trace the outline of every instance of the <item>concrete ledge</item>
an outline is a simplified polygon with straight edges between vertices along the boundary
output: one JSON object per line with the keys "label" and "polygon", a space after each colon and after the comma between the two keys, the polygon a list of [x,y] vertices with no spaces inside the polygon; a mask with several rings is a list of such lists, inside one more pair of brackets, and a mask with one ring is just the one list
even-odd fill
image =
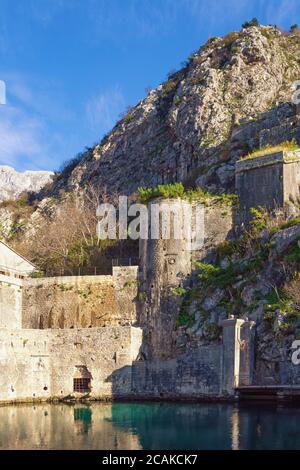
{"label": "concrete ledge", "polygon": [[298,150],[296,151],[282,151],[274,153],[243,160],[236,162],[236,173],[248,171],[254,169],[277,164],[287,164],[294,163],[300,161],[300,151]]}
{"label": "concrete ledge", "polygon": [[24,284],[24,280],[19,278],[14,277],[6,275],[0,274],[0,283],[2,283],[10,285],[18,286],[22,287]]}

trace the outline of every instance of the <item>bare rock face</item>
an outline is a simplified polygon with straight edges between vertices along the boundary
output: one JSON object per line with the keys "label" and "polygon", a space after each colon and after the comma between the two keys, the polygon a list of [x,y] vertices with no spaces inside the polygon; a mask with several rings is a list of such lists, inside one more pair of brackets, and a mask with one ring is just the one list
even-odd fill
{"label": "bare rock face", "polygon": [[191,56],[183,68],[170,76],[167,81],[151,92],[125,115],[100,143],[86,152],[81,160],[70,173],[64,174],[54,183],[53,190],[75,190],[89,182],[105,187],[108,191],[132,194],[140,186],[150,187],[159,184],[181,181],[200,185],[207,190],[221,192],[234,190],[234,164],[242,155],[259,146],[295,138],[300,141],[300,122],[291,103],[292,93],[291,84],[300,77],[300,37],[282,34],[276,27],[261,27],[244,28],[239,32],[229,33],[226,37],[212,38]]}
{"label": "bare rock face", "polygon": [[16,199],[25,191],[36,192],[40,190],[51,180],[53,173],[46,171],[32,171],[18,172],[12,168],[8,166],[0,166],[0,202],[5,200]]}

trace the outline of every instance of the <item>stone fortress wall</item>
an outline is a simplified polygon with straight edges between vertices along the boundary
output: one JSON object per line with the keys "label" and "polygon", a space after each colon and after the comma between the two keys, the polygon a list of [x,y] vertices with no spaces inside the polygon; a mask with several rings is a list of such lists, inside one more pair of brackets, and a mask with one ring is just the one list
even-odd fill
{"label": "stone fortress wall", "polygon": [[288,215],[294,215],[299,213],[300,201],[300,195],[299,191],[300,183],[300,155],[299,151],[282,151],[265,156],[237,162],[236,167],[236,188],[239,195],[240,205],[240,211],[239,215],[241,224],[247,225],[251,217],[250,209],[261,206],[267,207],[269,209],[284,209]]}
{"label": "stone fortress wall", "polygon": [[[142,330],[134,326],[138,319],[138,267],[130,267],[114,267],[112,276],[100,276],[45,278],[32,279],[27,277],[23,279],[14,276],[0,275],[0,401],[12,401],[58,399],[74,395],[73,382],[77,372],[78,378],[84,378],[84,371],[90,376],[90,386],[89,397],[105,399],[129,394],[131,384],[131,362],[137,358],[142,341]],[[122,372],[118,375],[113,375],[118,368]]]}
{"label": "stone fortress wall", "polygon": [[21,279],[10,276],[0,275],[0,328],[23,328],[36,329],[59,328],[84,328],[110,326],[123,326],[136,324],[138,317],[138,267],[132,266],[128,267],[114,267],[112,276],[83,276],[40,278],[35,279],[29,278]]}
{"label": "stone fortress wall", "polygon": [[[89,399],[202,398],[233,397],[237,386],[252,384],[255,365],[255,326],[253,322],[230,318],[222,322],[222,342],[193,347],[183,353],[178,351],[174,340],[175,320],[180,307],[174,296],[174,288],[191,284],[193,280],[193,263],[195,259],[213,259],[214,248],[220,243],[231,238],[235,232],[236,214],[233,208],[207,204],[204,208],[204,246],[195,252],[189,251],[189,239],[176,240],[176,238],[142,241],[140,245],[140,267],[114,267],[112,276],[94,276],[30,279],[0,273],[0,401],[14,401],[85,398]],[[237,164],[237,190],[241,200],[243,222],[248,223],[249,207],[266,204],[272,207],[285,207],[288,200],[297,209],[298,179],[300,156],[279,154]],[[183,209],[185,201],[163,200],[171,205],[176,204]],[[85,384],[86,390],[78,391],[74,385],[80,381]],[[265,182],[269,183],[270,197],[266,202]],[[246,190],[256,181],[262,182],[252,191]]]}
{"label": "stone fortress wall", "polygon": [[80,328],[133,325],[137,322],[138,300],[138,267],[114,267],[112,276],[79,276],[46,278],[26,280],[23,284],[22,323],[22,328],[37,328],[41,329],[54,328]]}
{"label": "stone fortress wall", "polygon": [[[31,329],[0,329],[0,393],[1,401],[17,401],[59,399],[74,396],[74,378],[79,378],[87,375],[90,379],[90,387],[89,398],[99,398],[103,399],[126,396],[131,392],[131,363],[137,357],[142,339],[142,332],[140,328],[124,327],[104,327],[106,328],[74,329],[49,329],[45,330]],[[123,370],[118,376],[113,375],[116,369]]]}

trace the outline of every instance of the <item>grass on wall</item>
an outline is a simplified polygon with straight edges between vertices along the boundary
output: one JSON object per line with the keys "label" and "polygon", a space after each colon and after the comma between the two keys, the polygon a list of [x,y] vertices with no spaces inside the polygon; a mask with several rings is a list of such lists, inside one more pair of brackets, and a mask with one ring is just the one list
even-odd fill
{"label": "grass on wall", "polygon": [[236,204],[238,200],[237,194],[213,194],[206,192],[202,189],[198,188],[191,190],[186,191],[182,183],[175,183],[173,184],[158,185],[153,188],[144,188],[142,187],[138,189],[138,193],[139,197],[141,203],[146,204],[155,198],[176,199],[178,198],[185,199],[191,202],[193,201],[197,201],[204,204],[211,203],[217,203],[227,205]]}
{"label": "grass on wall", "polygon": [[282,151],[293,151],[300,150],[300,148],[296,140],[292,139],[291,141],[286,141],[279,144],[275,146],[269,145],[267,145],[259,149],[255,150],[252,152],[241,158],[241,160],[248,160],[263,156],[268,155]]}

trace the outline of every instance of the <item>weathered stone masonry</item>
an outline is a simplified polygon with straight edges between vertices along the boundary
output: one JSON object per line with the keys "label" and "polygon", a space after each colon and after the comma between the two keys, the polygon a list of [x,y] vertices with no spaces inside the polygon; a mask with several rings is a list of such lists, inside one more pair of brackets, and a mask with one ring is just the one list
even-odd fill
{"label": "weathered stone masonry", "polygon": [[239,196],[240,204],[240,223],[247,225],[251,217],[250,209],[261,206],[270,209],[283,209],[289,215],[294,215],[299,212],[300,159],[300,154],[297,150],[293,152],[280,152],[251,159],[237,162],[236,167],[236,188]]}
{"label": "weathered stone masonry", "polygon": [[[192,351],[171,358],[169,349],[163,356],[163,341],[169,331],[165,323],[167,311],[164,304],[153,304],[157,311],[153,310],[154,322],[148,323],[152,329],[150,341],[145,338],[148,330],[132,326],[139,320],[136,299],[138,282],[138,267],[114,268],[113,276],[77,278],[29,279],[0,276],[1,320],[0,337],[0,401],[17,401],[77,398],[99,399],[138,398],[206,398],[233,394],[235,382],[226,379],[231,372],[232,340],[236,333],[224,337],[223,345],[200,346]],[[88,315],[91,310],[89,303],[84,303],[81,294],[87,287],[93,305],[93,297],[108,292],[108,284],[115,310],[107,308],[109,299],[105,298],[103,322],[95,326],[96,318]],[[162,285],[157,284],[157,296],[161,287],[167,289],[178,284],[178,266],[176,262],[171,264]],[[83,328],[82,317],[75,315],[79,304],[82,314],[92,322],[88,328]],[[176,242],[168,244],[167,259],[175,255]],[[74,389],[75,379],[87,388],[79,393]],[[151,345],[152,354],[144,361],[145,344]],[[188,274],[192,262],[186,261],[187,270],[184,275]],[[46,318],[46,324],[41,323],[41,313]],[[164,267],[164,255],[158,252]],[[230,321],[231,332],[237,326]],[[54,314],[48,315],[52,305]],[[182,257],[187,253],[182,249]],[[161,320],[158,314],[161,308]],[[172,316],[177,312],[171,311]],[[157,240],[158,247],[161,241]]]}
{"label": "weathered stone masonry", "polygon": [[[233,397],[237,386],[252,384],[255,373],[255,322],[232,318],[222,321],[222,342],[189,347],[185,352],[179,352],[176,343],[175,320],[181,304],[174,295],[174,288],[188,286],[193,282],[193,263],[196,259],[213,261],[216,246],[225,240],[230,240],[235,234],[236,215],[233,208],[207,204],[204,208],[204,243],[201,249],[190,252],[190,238],[179,240],[172,236],[166,240],[160,238],[140,242],[140,267],[113,268],[113,276],[98,276],[33,279],[8,273],[0,275],[0,401],[19,400],[80,398],[84,396],[91,399],[138,398],[168,398],[175,399]],[[297,213],[300,181],[299,152],[283,152],[237,163],[236,176],[237,188],[241,204],[241,221],[246,224],[250,221],[250,208],[261,205],[273,209],[280,208],[292,213]],[[158,204],[167,203],[183,209],[187,201],[175,200],[156,200]],[[74,381],[85,390],[77,391]]]}
{"label": "weathered stone masonry", "polygon": [[138,267],[113,267],[113,276],[104,276],[58,277],[26,280],[23,284],[22,323],[23,328],[38,328],[42,329],[53,328],[83,328],[109,326],[119,326],[132,325],[137,322],[138,290]]}
{"label": "weathered stone masonry", "polygon": [[[43,400],[56,398],[61,399],[70,396],[74,396],[74,378],[82,375],[82,367],[91,376],[89,398],[107,399],[129,396],[131,391],[131,370],[132,361],[136,359],[142,339],[142,332],[139,328],[125,327],[107,327],[105,328],[77,329],[58,329],[39,330],[28,329],[20,330],[0,329],[0,393],[1,401],[22,401],[39,399]],[[113,374],[116,370],[121,370],[117,377]]]}

